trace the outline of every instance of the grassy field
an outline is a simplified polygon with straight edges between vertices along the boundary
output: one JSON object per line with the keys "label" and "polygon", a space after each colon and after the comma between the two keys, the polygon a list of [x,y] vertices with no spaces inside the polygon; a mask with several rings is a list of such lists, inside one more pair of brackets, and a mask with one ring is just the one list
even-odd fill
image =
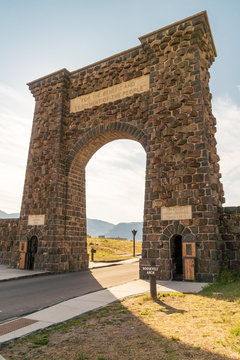
{"label": "grassy field", "polygon": [[109,306],[85,315],[66,323],[12,343],[3,347],[0,352],[6,359],[19,359],[30,360],[34,359],[65,360],[171,360],[195,359],[200,360],[217,360],[240,359],[240,274],[236,276],[227,276],[218,283],[210,286],[197,295],[192,294],[184,295],[180,293],[170,294],[160,294],[155,302],[147,295],[128,298],[120,302],[113,303]]}
{"label": "grassy field", "polygon": [[[89,258],[91,261],[91,256],[90,252],[92,247],[96,252],[94,255],[94,261],[110,261],[126,259],[133,257],[133,240],[124,240],[97,238],[92,238],[88,237],[87,240],[88,244],[88,248]],[[135,242],[136,254],[140,254],[142,250],[142,242],[137,241],[139,242]]]}

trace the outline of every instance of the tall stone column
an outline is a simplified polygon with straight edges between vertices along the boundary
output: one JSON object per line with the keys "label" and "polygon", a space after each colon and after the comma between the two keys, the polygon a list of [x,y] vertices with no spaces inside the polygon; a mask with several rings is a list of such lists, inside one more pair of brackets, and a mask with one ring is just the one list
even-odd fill
{"label": "tall stone column", "polygon": [[[32,130],[24,188],[20,218],[19,233],[19,237],[31,235],[36,233],[37,237],[41,233],[38,250],[35,260],[35,268],[54,271],[68,270],[68,253],[64,238],[65,234],[65,221],[64,206],[66,193],[65,174],[65,151],[62,139],[64,128],[64,119],[65,105],[67,98],[67,89],[69,78],[69,72],[64,69],[28,84],[36,102]],[[41,225],[38,225],[40,219]]]}
{"label": "tall stone column", "polygon": [[[197,247],[196,276],[198,280],[209,281],[217,277],[221,259],[221,238],[219,234],[219,209],[224,201],[218,163],[219,159],[216,152],[215,128],[216,122],[211,110],[211,95],[209,91],[209,74],[208,70],[215,58],[216,53],[206,13],[198,15],[164,28],[140,38],[143,47],[148,54],[151,70],[150,74],[151,94],[152,101],[149,106],[148,134],[150,138],[147,165],[143,249],[143,256],[142,265],[160,265],[160,278],[168,280],[171,276],[171,240],[173,236],[178,234],[182,236],[190,235]],[[168,215],[163,218],[163,212]]]}

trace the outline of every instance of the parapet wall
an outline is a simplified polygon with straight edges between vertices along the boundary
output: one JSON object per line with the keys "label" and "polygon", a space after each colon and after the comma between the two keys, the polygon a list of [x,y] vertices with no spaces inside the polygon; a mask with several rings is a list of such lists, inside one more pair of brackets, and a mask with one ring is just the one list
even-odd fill
{"label": "parapet wall", "polygon": [[14,219],[0,219],[0,264],[10,265],[15,262],[14,261],[14,257],[16,256],[14,249],[16,249],[17,243],[17,235],[19,220],[18,218]]}
{"label": "parapet wall", "polygon": [[221,223],[220,230],[224,246],[223,251],[223,261],[227,264],[229,269],[236,269],[240,267],[240,206],[236,207],[223,207],[221,210],[221,217],[220,215]]}

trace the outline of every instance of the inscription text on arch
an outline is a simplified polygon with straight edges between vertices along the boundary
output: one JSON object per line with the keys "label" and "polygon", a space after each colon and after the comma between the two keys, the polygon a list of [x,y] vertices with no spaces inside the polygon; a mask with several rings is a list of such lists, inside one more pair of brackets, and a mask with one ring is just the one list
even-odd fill
{"label": "inscription text on arch", "polygon": [[105,103],[111,102],[125,98],[131,96],[135,94],[141,93],[149,90],[149,75],[146,75],[139,77],[101,90],[84,95],[75,98],[70,100],[70,113],[75,113],[94,106],[98,106]]}

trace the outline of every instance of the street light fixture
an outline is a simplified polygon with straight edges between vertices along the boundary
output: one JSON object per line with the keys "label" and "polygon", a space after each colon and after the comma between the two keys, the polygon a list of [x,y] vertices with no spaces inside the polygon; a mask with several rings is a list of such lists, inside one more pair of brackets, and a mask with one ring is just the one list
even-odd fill
{"label": "street light fixture", "polygon": [[135,258],[135,237],[137,233],[137,230],[133,229],[132,231],[133,237],[133,255]]}

